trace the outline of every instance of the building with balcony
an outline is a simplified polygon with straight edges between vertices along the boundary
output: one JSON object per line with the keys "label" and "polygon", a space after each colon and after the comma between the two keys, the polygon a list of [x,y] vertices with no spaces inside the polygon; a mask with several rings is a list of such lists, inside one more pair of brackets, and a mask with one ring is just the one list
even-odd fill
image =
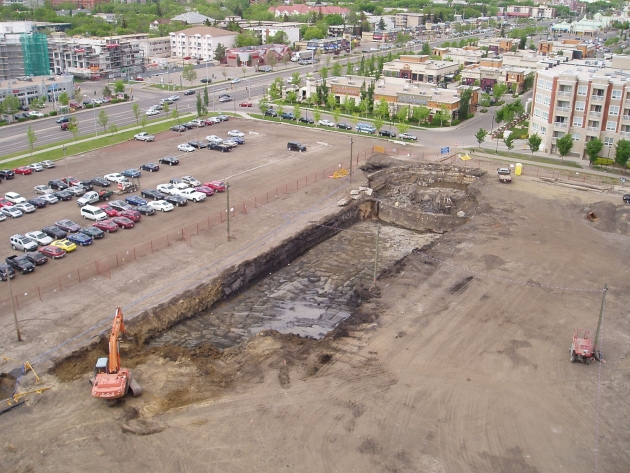
{"label": "building with balcony", "polygon": [[95,38],[69,37],[62,33],[54,33],[50,35],[49,46],[52,72],[56,74],[70,74],[78,78],[86,80],[98,80],[104,77],[134,76],[145,70],[145,55],[139,44],[148,39],[148,35],[144,33]]}
{"label": "building with balcony", "polygon": [[557,139],[567,134],[572,136],[574,143],[571,154],[586,159],[585,146],[588,141],[598,138],[605,144],[602,156],[614,155],[613,147],[619,139],[630,139],[630,56],[618,55],[603,67],[601,63],[592,64],[596,61],[575,60],[550,69],[537,71],[534,84],[529,134],[537,133],[542,139],[541,150],[552,154],[557,152],[556,143]]}
{"label": "building with balcony", "polygon": [[300,24],[287,22],[263,22],[257,21],[253,22],[247,21],[239,21],[239,26],[244,30],[250,31],[261,39],[262,44],[267,44],[272,43],[271,38],[281,31],[285,34],[290,45],[300,40]]}
{"label": "building with balcony", "polygon": [[546,56],[557,55],[561,55],[566,56],[570,59],[578,59],[594,57],[595,55],[596,49],[594,44],[585,43],[579,40],[571,39],[561,39],[563,40],[551,41],[539,41],[538,46],[538,54]]}
{"label": "building with balcony", "polygon": [[437,47],[432,50],[434,56],[438,56],[441,60],[454,62],[463,66],[466,66],[474,64],[478,64],[481,60],[485,52],[474,46],[469,46],[462,48],[443,48]]}
{"label": "building with balcony", "polygon": [[199,26],[179,31],[170,33],[171,43],[171,56],[181,58],[193,58],[201,60],[207,60],[214,59],[214,53],[219,43],[226,48],[233,48],[238,33],[213,27]]}
{"label": "building with balcony", "polygon": [[412,13],[405,12],[401,13],[397,13],[394,18],[395,27],[401,29],[415,29],[419,27],[424,25],[424,21],[425,15],[422,13]]}
{"label": "building with balcony", "polygon": [[489,93],[496,84],[506,84],[509,93],[521,93],[524,89],[525,80],[527,76],[533,73],[534,69],[511,66],[505,66],[500,58],[484,58],[477,64],[468,66],[462,70],[461,74],[462,80],[462,84],[471,85],[478,84],[483,92]]}
{"label": "building with balcony", "polygon": [[518,18],[527,18],[548,19],[555,18],[556,14],[555,12],[555,8],[543,6],[538,7],[524,6],[507,6],[505,10],[505,16],[509,17]]}
{"label": "building with balcony", "polygon": [[501,38],[494,37],[488,38],[481,39],[478,43],[479,46],[488,46],[489,52],[500,55],[501,54],[512,51],[513,47],[515,50],[518,44],[518,40],[507,38]]}
{"label": "building with balcony", "polygon": [[413,83],[418,83],[437,84],[450,81],[456,75],[459,70],[459,64],[454,62],[444,61],[432,60],[426,55],[403,55],[398,58],[384,64],[383,69],[383,77],[399,78],[407,80]]}

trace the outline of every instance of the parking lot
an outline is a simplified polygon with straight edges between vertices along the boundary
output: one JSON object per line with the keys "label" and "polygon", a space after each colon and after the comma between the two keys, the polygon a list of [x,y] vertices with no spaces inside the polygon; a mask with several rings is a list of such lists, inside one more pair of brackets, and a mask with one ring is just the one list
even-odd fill
{"label": "parking lot", "polygon": [[[180,133],[169,131],[157,134],[154,142],[131,141],[58,161],[55,168],[3,181],[0,193],[17,192],[28,199],[35,196],[33,187],[67,175],[87,179],[158,161],[162,157],[170,155],[179,157],[180,164],[176,166],[161,165],[159,171],[154,173],[143,172],[139,180],[141,189],[154,188],[172,178],[192,175],[202,182],[230,179],[230,201],[232,206],[242,206],[244,200],[262,192],[273,191],[275,187],[341,162],[347,167],[350,146],[349,137],[343,134],[242,118],[231,118],[229,121]],[[27,275],[16,275],[13,284],[16,291],[27,290],[56,277],[62,269],[64,274],[103,257],[175,231],[209,216],[217,218],[226,208],[226,193],[218,193],[199,203],[191,202],[168,213],[159,212],[152,216],[143,216],[133,229],[121,229],[86,247],[80,247],[59,260],[51,261]],[[39,230],[61,219],[70,219],[83,226],[92,225],[91,221],[82,219],[75,198],[70,201],[58,203],[16,219],[8,218],[0,224],[0,240],[5,242],[2,259],[16,253],[10,248],[9,239],[13,234]],[[204,140],[207,135],[216,135],[227,138],[227,132],[234,129],[244,132],[245,143],[227,153],[204,149],[188,153],[177,152],[177,145],[194,140]],[[308,148],[306,153],[288,152],[286,145],[289,140],[302,142]],[[372,145],[372,141],[360,136],[354,136],[354,150],[362,150]],[[114,195],[112,199],[123,199],[129,195],[140,195],[140,191],[131,194]],[[273,166],[282,162],[282,169]],[[109,189],[116,190],[114,183]]]}

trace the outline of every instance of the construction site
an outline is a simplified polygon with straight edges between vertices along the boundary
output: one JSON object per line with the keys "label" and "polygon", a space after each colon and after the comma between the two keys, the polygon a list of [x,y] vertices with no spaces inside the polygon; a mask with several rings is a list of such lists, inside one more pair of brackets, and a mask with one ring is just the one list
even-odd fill
{"label": "construction site", "polygon": [[[493,174],[474,167],[414,162],[376,153],[351,178],[323,180],[235,222],[232,234],[200,234],[191,247],[175,246],[122,268],[109,284],[116,292],[91,298],[103,285],[96,280],[43,306],[33,305],[31,333],[45,319],[73,304],[75,312],[40,344],[57,345],[79,318],[78,311],[111,313],[100,337],[67,355],[36,366],[37,378],[29,366],[5,360],[0,381],[0,398],[12,399],[3,415],[3,464],[10,473],[92,469],[107,461],[111,468],[168,471],[335,471],[462,472],[521,471],[625,472],[630,461],[630,436],[625,421],[629,410],[630,366],[628,359],[627,269],[630,263],[630,209],[612,187],[583,186],[519,175],[507,187]],[[95,374],[120,370],[102,360],[111,352],[112,332],[121,343],[114,351],[141,387],[141,396],[128,395],[109,405],[90,390]],[[598,332],[596,363],[572,363],[575,344],[583,345],[584,331]],[[115,307],[130,299],[151,302],[147,310],[125,307],[125,329]],[[182,287],[176,297],[166,297],[175,281]],[[13,398],[17,378],[23,395]],[[220,261],[222,270],[207,270]]]}

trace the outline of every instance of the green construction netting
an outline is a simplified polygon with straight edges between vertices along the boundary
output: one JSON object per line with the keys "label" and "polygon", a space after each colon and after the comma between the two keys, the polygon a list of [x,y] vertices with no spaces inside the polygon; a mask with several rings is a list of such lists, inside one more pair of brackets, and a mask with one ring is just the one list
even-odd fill
{"label": "green construction netting", "polygon": [[35,33],[23,34],[20,39],[22,47],[24,61],[25,75],[30,76],[40,76],[50,74],[50,67],[47,38],[45,34]]}

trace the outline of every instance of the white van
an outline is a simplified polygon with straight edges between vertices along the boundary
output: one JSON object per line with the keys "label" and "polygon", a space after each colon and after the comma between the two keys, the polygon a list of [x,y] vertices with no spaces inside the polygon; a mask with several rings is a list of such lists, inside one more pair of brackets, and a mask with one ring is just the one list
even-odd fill
{"label": "white van", "polygon": [[99,221],[107,219],[107,214],[101,208],[90,205],[86,205],[81,208],[80,212],[82,217],[90,220]]}

